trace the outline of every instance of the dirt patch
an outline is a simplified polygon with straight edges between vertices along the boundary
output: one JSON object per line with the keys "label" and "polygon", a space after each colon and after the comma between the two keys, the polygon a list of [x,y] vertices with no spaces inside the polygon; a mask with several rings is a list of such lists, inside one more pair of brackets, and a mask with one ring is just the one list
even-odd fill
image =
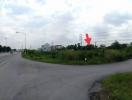
{"label": "dirt patch", "polygon": [[102,90],[101,86],[101,82],[104,78],[100,80],[94,82],[90,89],[88,90],[89,94],[90,100],[110,100],[109,97],[109,93],[105,91]]}
{"label": "dirt patch", "polygon": [[90,93],[90,100],[110,100],[109,97],[108,93],[101,91],[100,92],[96,92]]}

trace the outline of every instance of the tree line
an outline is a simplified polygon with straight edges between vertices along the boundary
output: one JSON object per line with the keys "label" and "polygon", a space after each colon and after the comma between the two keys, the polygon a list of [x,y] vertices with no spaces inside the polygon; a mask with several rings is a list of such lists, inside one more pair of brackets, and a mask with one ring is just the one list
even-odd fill
{"label": "tree line", "polygon": [[11,47],[7,46],[4,46],[0,45],[0,52],[10,52],[11,51]]}
{"label": "tree line", "polygon": [[73,64],[98,64],[109,63],[121,61],[129,59],[132,59],[132,43],[126,44],[118,43],[120,42],[116,41],[111,44],[112,45],[107,46],[103,45],[98,46],[94,45],[81,46],[79,43],[74,45],[69,45],[66,47],[62,49],[53,51],[46,52],[34,50],[27,50],[27,52],[24,56],[31,59],[41,61],[53,63]]}
{"label": "tree line", "polygon": [[102,44],[99,46],[93,45],[93,44],[85,46],[81,46],[80,43],[73,45],[69,45],[65,48],[67,49],[80,50],[87,50],[98,49],[99,47],[99,49],[103,48],[114,49],[121,49],[129,47],[132,47],[132,43],[128,44],[126,43],[122,44],[117,41],[113,42],[110,46],[108,46]]}

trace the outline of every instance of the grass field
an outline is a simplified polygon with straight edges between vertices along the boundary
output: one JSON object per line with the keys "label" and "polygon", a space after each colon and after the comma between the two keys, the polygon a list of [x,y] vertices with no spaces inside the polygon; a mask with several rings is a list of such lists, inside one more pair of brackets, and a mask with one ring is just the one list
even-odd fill
{"label": "grass field", "polygon": [[121,73],[110,76],[102,82],[102,85],[103,91],[109,95],[109,99],[107,100],[132,100],[132,72],[128,72],[130,73]]}
{"label": "grass field", "polygon": [[[95,49],[91,50],[64,50],[53,52],[40,52],[36,51],[28,50],[26,54],[25,53],[21,54],[23,55],[23,57],[33,60],[44,62],[50,63],[67,64],[80,65],[97,64],[101,64],[117,62],[126,60],[132,58],[132,52],[128,49],[117,50],[115,49],[104,49],[106,50],[98,49],[93,50]],[[84,59],[86,58],[87,60]]]}

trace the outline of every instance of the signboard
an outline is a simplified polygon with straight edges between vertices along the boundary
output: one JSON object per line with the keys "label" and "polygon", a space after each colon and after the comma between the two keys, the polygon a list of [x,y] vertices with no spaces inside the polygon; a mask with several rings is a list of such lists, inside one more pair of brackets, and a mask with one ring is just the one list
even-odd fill
{"label": "signboard", "polygon": [[86,34],[86,36],[85,41],[87,45],[90,45],[91,41],[92,38],[88,36],[90,35]]}

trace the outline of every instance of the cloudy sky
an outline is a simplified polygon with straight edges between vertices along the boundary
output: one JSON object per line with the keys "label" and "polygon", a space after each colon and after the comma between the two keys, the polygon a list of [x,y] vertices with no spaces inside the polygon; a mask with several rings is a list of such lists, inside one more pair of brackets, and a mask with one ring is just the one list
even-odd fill
{"label": "cloudy sky", "polygon": [[[24,46],[24,37],[26,32],[27,40],[27,47],[35,48],[39,48],[41,45],[46,43],[46,42],[50,43],[66,45],[75,43],[79,42],[79,38],[80,34],[82,34],[84,38],[85,33],[89,33],[92,37],[92,43],[96,42],[98,43],[102,41],[103,44],[107,44],[109,42],[113,40],[119,40],[123,42],[130,42],[132,39],[132,4],[132,0],[0,0],[0,43],[4,45],[8,45],[14,48],[23,48]],[[20,33],[15,33],[18,32]]]}

